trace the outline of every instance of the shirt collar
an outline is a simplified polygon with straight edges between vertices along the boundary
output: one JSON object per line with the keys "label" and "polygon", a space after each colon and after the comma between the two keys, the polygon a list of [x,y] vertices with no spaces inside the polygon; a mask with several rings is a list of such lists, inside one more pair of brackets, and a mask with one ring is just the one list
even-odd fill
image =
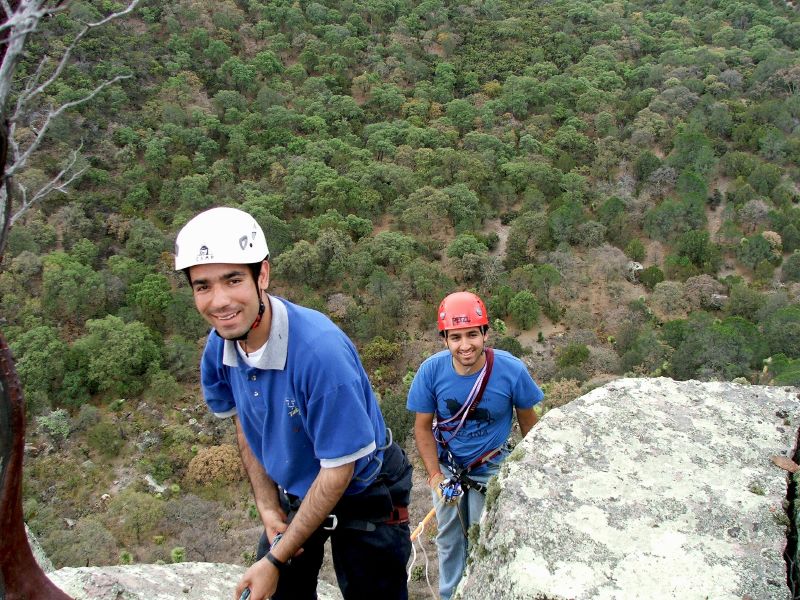
{"label": "shirt collar", "polygon": [[[271,314],[270,333],[265,349],[256,367],[263,370],[283,370],[286,364],[288,345],[288,333],[289,329],[287,309],[283,302],[269,294],[268,299],[270,303]],[[223,365],[230,367],[239,367],[239,357],[235,346],[237,342],[230,340],[224,340]]]}

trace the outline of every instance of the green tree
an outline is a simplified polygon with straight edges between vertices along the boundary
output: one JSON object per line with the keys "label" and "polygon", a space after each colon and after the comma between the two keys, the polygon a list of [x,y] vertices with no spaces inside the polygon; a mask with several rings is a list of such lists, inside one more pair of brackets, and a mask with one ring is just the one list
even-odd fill
{"label": "green tree", "polygon": [[300,240],[280,255],[275,262],[275,274],[289,282],[309,285],[315,287],[321,283],[320,278],[323,267],[321,253],[315,245],[305,240]]}
{"label": "green tree", "polygon": [[682,128],[674,139],[672,152],[669,157],[669,164],[679,171],[691,170],[703,176],[707,175],[716,163],[716,159],[711,142],[703,132],[686,128]]}
{"label": "green tree", "polygon": [[109,504],[106,516],[109,527],[120,542],[127,544],[139,544],[153,533],[164,513],[163,502],[151,495],[128,488],[112,498]]}
{"label": "green tree", "polygon": [[706,220],[704,209],[704,203],[694,201],[690,202],[673,200],[666,200],[646,213],[644,221],[644,230],[651,238],[662,241],[668,241],[680,234],[695,229],[701,229],[705,226]]}
{"label": "green tree", "polygon": [[369,240],[367,245],[376,264],[394,269],[399,269],[412,260],[416,255],[416,241],[411,237],[398,232],[384,231],[379,233]]}
{"label": "green tree", "polygon": [[22,333],[10,346],[15,357],[16,369],[22,383],[26,398],[26,409],[29,414],[36,414],[45,408],[55,405],[58,398],[65,369],[65,357],[67,345],[59,339],[58,332],[53,326],[39,326]]}
{"label": "green tree", "polygon": [[752,368],[759,366],[762,359],[766,356],[764,339],[754,324],[740,317],[729,317],[721,321],[716,321],[701,313],[691,318],[686,337],[672,357],[672,367],[677,378],[682,379],[695,378],[706,379],[714,377],[722,377],[729,379],[739,376],[747,376]]}
{"label": "green tree", "polygon": [[765,339],[771,354],[781,353],[792,359],[800,358],[800,306],[796,304],[779,309],[766,318],[762,324]]}
{"label": "green tree", "polygon": [[692,230],[680,235],[676,241],[676,250],[679,256],[688,258],[691,263],[703,272],[710,274],[716,273],[719,268],[722,259],[721,252],[718,246],[710,241],[710,235],[707,230],[702,231]]}
{"label": "green tree", "polygon": [[75,258],[61,252],[55,252],[46,256],[43,261],[42,290],[42,306],[48,316],[55,320],[80,324],[86,320],[102,313],[106,298],[106,289],[102,276],[90,267],[81,263]]}
{"label": "green tree", "polygon": [[540,308],[535,296],[526,289],[517,293],[510,301],[508,307],[509,314],[520,327],[525,330],[530,329],[533,325],[538,324]]}
{"label": "green tree", "polygon": [[131,226],[126,244],[126,250],[129,256],[145,264],[155,264],[161,256],[161,253],[167,250],[167,244],[164,234],[149,221],[141,219],[135,219]]}
{"label": "green tree", "polygon": [[83,374],[94,390],[123,397],[136,395],[144,389],[147,383],[147,373],[160,363],[161,353],[159,344],[153,333],[143,324],[137,321],[126,323],[118,317],[110,315],[101,319],[91,320],[86,323],[86,334],[75,342],[74,348],[81,356],[81,362],[84,370]]}
{"label": "green tree", "polygon": [[731,286],[729,294],[729,300],[726,307],[727,312],[732,316],[739,316],[754,322],[757,320],[757,315],[765,303],[765,297],[757,290],[751,288],[745,283],[739,283]]}
{"label": "green tree", "polygon": [[171,288],[169,281],[163,274],[149,274],[140,282],[132,284],[129,291],[129,303],[135,307],[139,319],[153,329],[164,330],[165,316],[167,310],[173,299]]}
{"label": "green tree", "polygon": [[565,346],[558,351],[556,360],[558,367],[563,368],[573,366],[579,366],[585,362],[589,357],[590,353],[589,348],[584,344],[577,343],[573,342]]}
{"label": "green tree", "polygon": [[475,128],[475,120],[477,116],[477,109],[471,103],[466,100],[460,99],[456,99],[448,103],[445,108],[445,113],[448,118],[458,129],[461,135]]}
{"label": "green tree", "polygon": [[800,281],[800,251],[795,250],[789,257],[784,260],[782,267],[781,279],[785,282],[796,282]]}
{"label": "green tree", "polygon": [[630,241],[625,248],[625,254],[630,260],[639,262],[645,259],[646,253],[646,249],[643,243],[637,238]]}
{"label": "green tree", "polygon": [[551,213],[548,220],[551,235],[556,242],[566,242],[572,244],[580,241],[579,231],[579,226],[586,221],[586,216],[580,203],[573,201],[562,205]]}
{"label": "green tree", "polygon": [[736,249],[736,258],[743,264],[754,270],[761,261],[772,261],[776,258],[773,252],[772,247],[766,239],[759,234],[744,238]]}
{"label": "green tree", "polygon": [[447,246],[447,257],[461,259],[467,254],[479,255],[484,254],[488,251],[487,247],[473,235],[469,234],[460,234]]}
{"label": "green tree", "polygon": [[761,163],[754,168],[747,179],[748,184],[760,195],[767,196],[772,193],[773,189],[779,184],[782,178],[782,169],[777,165],[769,163]]}
{"label": "green tree", "polygon": [[653,265],[642,270],[639,274],[639,280],[648,290],[652,291],[658,283],[661,283],[665,278],[663,271],[658,267]]}

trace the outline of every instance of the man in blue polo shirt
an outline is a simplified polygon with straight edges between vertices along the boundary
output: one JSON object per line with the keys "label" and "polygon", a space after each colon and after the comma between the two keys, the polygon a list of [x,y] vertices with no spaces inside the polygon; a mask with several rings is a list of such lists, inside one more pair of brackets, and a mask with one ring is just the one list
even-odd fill
{"label": "man in blue polo shirt", "polygon": [[175,268],[188,274],[198,312],[213,326],[201,362],[201,381],[206,402],[217,417],[233,417],[241,456],[249,478],[264,529],[255,564],[248,569],[237,586],[236,599],[248,588],[251,600],[269,598],[314,599],[326,539],[330,536],[337,580],[346,599],[377,595],[382,598],[407,598],[405,567],[410,554],[407,508],[411,484],[411,467],[401,449],[391,441],[369,381],[351,340],[323,314],[267,294],[270,270],[267,244],[262,229],[251,215],[234,208],[216,208],[201,213],[184,226],[176,239]]}
{"label": "man in blue polo shirt", "polygon": [[483,509],[487,482],[493,476],[508,453],[507,443],[515,411],[523,438],[538,420],[533,408],[544,396],[523,363],[508,352],[487,348],[488,317],[483,300],[469,292],[457,292],[447,296],[440,304],[437,322],[446,349],[424,360],[414,378],[408,394],[407,408],[415,413],[415,441],[427,472],[437,516],[437,543],[439,562],[439,587],[442,600],[449,600],[462,576],[468,556],[468,528],[479,521]]}

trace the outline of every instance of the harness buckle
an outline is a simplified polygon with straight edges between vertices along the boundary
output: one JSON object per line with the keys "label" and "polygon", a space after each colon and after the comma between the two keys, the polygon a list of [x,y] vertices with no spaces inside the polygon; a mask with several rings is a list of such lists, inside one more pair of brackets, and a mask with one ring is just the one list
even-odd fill
{"label": "harness buckle", "polygon": [[438,485],[441,491],[441,496],[445,504],[453,503],[458,501],[463,492],[461,484],[459,480],[455,478],[449,479],[451,480],[443,481]]}
{"label": "harness buckle", "polygon": [[322,526],[323,530],[332,531],[336,529],[338,525],[338,517],[334,514],[329,514],[323,522]]}

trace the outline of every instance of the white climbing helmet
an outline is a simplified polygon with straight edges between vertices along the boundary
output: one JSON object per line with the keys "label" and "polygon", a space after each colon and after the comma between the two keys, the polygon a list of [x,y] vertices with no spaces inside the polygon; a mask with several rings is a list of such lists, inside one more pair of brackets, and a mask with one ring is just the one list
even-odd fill
{"label": "white climbing helmet", "polygon": [[234,264],[247,264],[258,263],[270,256],[263,230],[254,218],[244,211],[229,207],[218,207],[203,212],[191,219],[179,232],[175,244],[175,270],[183,270],[199,264],[227,263]]}

